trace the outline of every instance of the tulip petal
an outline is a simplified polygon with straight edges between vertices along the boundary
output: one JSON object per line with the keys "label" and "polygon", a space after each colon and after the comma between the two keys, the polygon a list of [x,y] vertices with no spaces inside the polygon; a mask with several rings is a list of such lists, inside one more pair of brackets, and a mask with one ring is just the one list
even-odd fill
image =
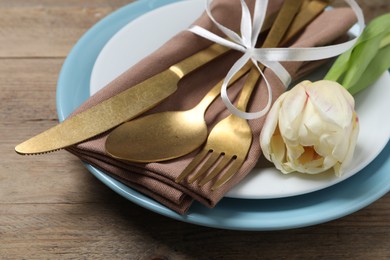
{"label": "tulip petal", "polygon": [[275,157],[275,160],[282,162],[285,161],[285,147],[283,139],[278,129],[277,130],[273,136],[270,143],[271,151],[271,155],[272,153]]}
{"label": "tulip petal", "polygon": [[349,146],[350,139],[350,135],[352,130],[352,126],[349,126],[349,127],[345,129],[344,133],[339,135],[338,141],[334,146],[334,148],[332,152],[332,156],[341,163],[344,159],[347,153]]}
{"label": "tulip petal", "polygon": [[313,160],[304,164],[300,165],[297,166],[297,169],[299,172],[311,174],[317,174],[322,172],[326,170],[323,167],[323,158],[320,158],[316,160]]}
{"label": "tulip petal", "polygon": [[301,124],[299,128],[299,143],[304,146],[312,146],[318,143],[319,141],[319,137],[323,131],[324,126],[323,125],[323,121],[319,115],[320,114],[316,113],[315,109],[309,99],[304,110],[302,117],[302,121]]}
{"label": "tulip petal", "polygon": [[353,129],[350,137],[349,140],[348,150],[342,162],[338,171],[336,171],[336,175],[340,177],[343,173],[345,168],[348,167],[352,160],[353,156],[356,146],[358,137],[359,129],[358,117],[357,116],[355,112],[354,114],[354,118]]}
{"label": "tulip petal", "polygon": [[326,170],[331,169],[337,162],[338,164],[338,161],[330,155],[325,157],[324,158],[323,165],[323,169]]}
{"label": "tulip petal", "polygon": [[263,153],[266,158],[271,161],[270,155],[272,151],[270,146],[271,140],[277,127],[278,120],[281,104],[285,97],[286,93],[284,93],[277,99],[271,108],[268,114],[260,134],[260,145]]}
{"label": "tulip petal", "polygon": [[291,161],[295,161],[296,160],[305,152],[304,148],[300,145],[294,145],[286,144],[287,152],[287,160]]}
{"label": "tulip petal", "polygon": [[307,88],[307,92],[312,103],[316,108],[317,111],[325,121],[333,122],[343,128],[347,127],[351,121],[353,109],[348,101],[344,97],[345,93],[346,92],[342,91],[343,87],[337,83],[332,81],[321,80],[313,83],[313,87]]}
{"label": "tulip petal", "polygon": [[290,91],[286,92],[287,94],[283,102],[280,113],[279,118],[279,127],[284,139],[289,142],[293,143],[297,143],[298,132],[300,123],[302,117],[302,113],[304,110],[307,98],[305,91],[304,86],[311,83],[309,81],[305,81],[292,88]]}
{"label": "tulip petal", "polygon": [[291,163],[287,161],[287,162],[280,164],[282,163],[275,164],[275,167],[281,171],[282,173],[286,174],[291,173],[296,171],[296,170]]}
{"label": "tulip petal", "polygon": [[320,155],[325,156],[332,153],[333,148],[335,144],[336,142],[337,144],[337,140],[335,140],[334,135],[332,135],[329,133],[325,133],[321,135],[319,139],[319,144],[317,145],[315,145],[315,149]]}

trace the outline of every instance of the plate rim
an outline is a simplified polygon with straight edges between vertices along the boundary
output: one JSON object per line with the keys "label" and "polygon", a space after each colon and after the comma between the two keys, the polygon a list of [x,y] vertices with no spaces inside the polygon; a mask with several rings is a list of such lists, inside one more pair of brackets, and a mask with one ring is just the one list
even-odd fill
{"label": "plate rim", "polygon": [[[291,198],[252,200],[225,198],[213,209],[208,209],[198,204],[193,205],[187,214],[183,216],[178,214],[149,198],[109,177],[90,165],[86,165],[89,171],[107,186],[134,203],[155,212],[168,217],[190,223],[217,228],[240,230],[276,230],[303,227],[326,222],[352,213],[370,204],[384,195],[390,190],[390,180],[387,186],[382,182],[381,188],[376,190],[368,197],[361,200],[357,203],[346,205],[339,211],[333,210],[327,214],[323,214],[309,217],[300,217],[281,222],[268,220],[260,223],[256,220],[261,219],[262,212],[240,212],[228,210],[232,204],[244,209],[246,204],[250,206],[258,200],[259,205],[277,201],[288,200],[295,201],[296,197],[305,198],[310,201],[307,194]],[[77,100],[74,100],[75,92],[67,90],[66,86],[75,83],[76,79],[70,79],[69,72],[74,70],[74,65],[82,58],[87,58],[82,64],[84,67],[82,79],[89,81],[88,76],[92,67],[87,67],[97,59],[90,56],[97,55],[106,42],[117,30],[132,20],[146,12],[167,4],[178,2],[178,0],[162,0],[158,1],[148,0],[141,0],[129,4],[115,11],[101,20],[83,35],[71,50],[63,65],[59,76],[57,88],[57,111],[60,121],[64,120],[69,114],[81,101],[89,97],[81,92]],[[340,186],[344,186],[364,177],[370,169],[377,168],[377,174],[390,169],[390,147],[389,142],[380,155],[363,170],[364,174],[357,174],[338,184],[313,193],[318,197],[326,197],[324,193],[342,189]],[[84,53],[87,43],[94,37],[94,47],[87,46],[92,50]],[[221,213],[235,213],[230,217],[225,216]],[[98,32],[100,36],[99,41],[95,38]],[[289,211],[285,211],[284,215],[289,215]],[[262,215],[271,215],[272,211]],[[297,211],[297,206],[291,210]],[[298,211],[303,209],[298,207]]]}

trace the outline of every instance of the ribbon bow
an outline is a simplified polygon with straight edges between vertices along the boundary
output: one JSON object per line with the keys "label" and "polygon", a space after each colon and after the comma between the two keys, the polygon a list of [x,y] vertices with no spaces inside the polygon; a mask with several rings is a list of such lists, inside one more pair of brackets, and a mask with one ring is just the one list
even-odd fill
{"label": "ribbon bow", "polygon": [[[242,9],[240,32],[241,36],[235,32],[216,21],[211,12],[211,4],[212,0],[207,0],[205,10],[210,18],[215,24],[230,40],[221,37],[199,26],[191,26],[188,30],[200,36],[227,47],[242,52],[243,56],[236,61],[227,74],[221,88],[221,97],[224,103],[230,112],[242,118],[248,119],[254,119],[259,118],[265,115],[271,107],[272,99],[272,90],[270,85],[259,66],[259,63],[272,70],[286,87],[291,83],[291,76],[280,63],[282,61],[310,61],[324,59],[339,55],[346,51],[354,45],[364,28],[364,17],[362,11],[358,5],[354,0],[344,0],[351,7],[358,19],[359,31],[357,37],[349,41],[339,44],[324,47],[302,48],[256,48],[255,46],[265,18],[268,4],[268,0],[256,0],[255,4],[253,22],[251,16],[248,6],[244,0],[240,0]],[[227,94],[227,87],[232,78],[250,59],[257,68],[266,84],[268,92],[268,101],[266,106],[261,111],[250,113],[237,109],[230,100]]]}

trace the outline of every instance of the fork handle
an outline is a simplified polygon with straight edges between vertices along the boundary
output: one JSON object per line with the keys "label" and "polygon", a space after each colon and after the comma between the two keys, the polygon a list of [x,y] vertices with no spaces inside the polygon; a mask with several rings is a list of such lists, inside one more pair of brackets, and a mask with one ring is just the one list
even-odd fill
{"label": "fork handle", "polygon": [[237,109],[242,110],[240,111],[245,111],[250,98],[256,84],[260,76],[260,73],[257,68],[253,66],[248,74],[243,87],[241,91],[237,106]]}
{"label": "fork handle", "polygon": [[291,24],[289,28],[280,45],[283,46],[287,44],[295,35],[304,29],[304,27],[316,18],[333,0],[305,0],[302,4],[301,10],[297,15]]}

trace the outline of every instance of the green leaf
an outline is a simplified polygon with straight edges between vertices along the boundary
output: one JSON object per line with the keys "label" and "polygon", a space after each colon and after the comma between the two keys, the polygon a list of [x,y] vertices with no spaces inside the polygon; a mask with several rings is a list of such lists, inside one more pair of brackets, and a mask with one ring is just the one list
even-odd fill
{"label": "green leaf", "polygon": [[390,32],[386,37],[382,39],[380,46],[380,48],[384,47],[389,44],[390,44]]}
{"label": "green leaf", "polygon": [[366,70],[363,72],[364,76],[360,77],[359,81],[354,85],[349,88],[348,91],[353,95],[359,92],[364,89],[364,88],[373,84],[376,80],[378,78],[388,69],[390,68],[390,44],[388,44],[388,45],[380,49],[375,57],[370,63]]}
{"label": "green leaf", "polygon": [[368,41],[366,41],[355,46],[350,57],[349,65],[348,69],[345,73],[344,77],[341,84],[347,89],[353,85],[358,82],[363,73],[366,69],[368,65],[371,61],[378,53],[380,44],[383,37],[381,33],[375,37],[373,37]]}
{"label": "green leaf", "polygon": [[345,72],[348,68],[349,66],[350,56],[352,52],[352,47],[351,49],[339,56],[334,63],[326,75],[324,79],[327,80],[337,81],[340,83],[339,81],[342,77]]}
{"label": "green leaf", "polygon": [[[368,67],[372,65],[371,61],[380,59],[380,54],[378,58],[378,53],[383,46],[387,46],[390,41],[390,13],[377,17],[368,24],[355,44],[351,49],[340,55],[326,75],[324,79],[336,81],[343,85],[347,90],[358,83],[362,89],[361,79],[364,75],[364,79],[362,82],[367,82],[375,80],[374,76],[378,73],[370,74],[366,74],[367,70],[372,71]],[[382,67],[387,62],[383,62]],[[378,61],[375,62],[379,64]]]}

